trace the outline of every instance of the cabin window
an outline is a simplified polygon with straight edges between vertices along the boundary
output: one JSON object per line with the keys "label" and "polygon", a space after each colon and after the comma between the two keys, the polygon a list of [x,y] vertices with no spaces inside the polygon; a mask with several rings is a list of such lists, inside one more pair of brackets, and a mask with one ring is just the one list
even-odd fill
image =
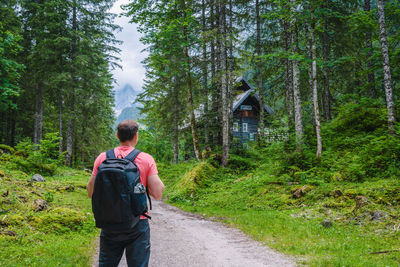
{"label": "cabin window", "polygon": [[250,137],[250,141],[254,141],[255,140],[254,135],[254,133],[250,133],[249,136]]}
{"label": "cabin window", "polygon": [[248,132],[248,124],[247,123],[243,123],[242,126],[242,132]]}
{"label": "cabin window", "polygon": [[234,122],[233,125],[233,130],[234,132],[238,132],[239,130],[238,131],[239,127],[239,124],[236,122]]}

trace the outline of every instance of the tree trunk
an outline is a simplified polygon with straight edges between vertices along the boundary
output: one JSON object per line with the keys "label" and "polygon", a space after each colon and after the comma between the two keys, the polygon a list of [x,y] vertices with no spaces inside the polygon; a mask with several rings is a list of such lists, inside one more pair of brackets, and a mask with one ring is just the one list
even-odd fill
{"label": "tree trunk", "polygon": [[[368,89],[369,95],[371,98],[375,98],[375,77],[373,69],[372,54],[373,56],[372,37],[372,33],[369,29],[366,33],[366,46],[368,50],[367,53],[367,57],[368,81]],[[368,13],[370,12],[370,0],[365,0],[364,3],[364,11]]]}
{"label": "tree trunk", "polygon": [[66,163],[68,166],[72,166],[73,150],[73,139],[75,112],[74,113],[75,107],[75,91],[77,86],[76,71],[76,67],[77,41],[77,4],[75,0],[73,2],[73,10],[72,27],[73,35],[72,39],[71,56],[71,78],[72,84],[70,94],[70,101],[69,105],[70,113],[70,117],[68,122],[67,135],[67,142],[66,147],[67,145]]}
{"label": "tree trunk", "polygon": [[[209,100],[208,95],[209,95],[208,86],[208,73],[207,52],[207,45],[206,40],[202,40],[202,63],[203,89],[205,97],[204,111],[204,115],[205,117],[209,113],[208,108],[209,104]],[[205,11],[206,9],[205,0],[202,0],[202,30],[204,34],[207,30],[206,21]],[[206,119],[204,123],[204,141],[207,146],[209,145],[209,133],[208,120]]]}
{"label": "tree trunk", "polygon": [[259,99],[259,106],[260,110],[259,119],[259,127],[260,139],[262,139],[264,135],[264,92],[262,74],[261,50],[261,26],[260,7],[259,0],[256,0],[255,9],[256,7],[256,43],[257,65],[257,83]]}
{"label": "tree trunk", "polygon": [[[302,111],[302,107],[300,89],[300,73],[297,59],[292,61],[293,73],[293,89],[294,111],[294,119],[295,123],[296,139],[297,149],[302,150],[303,138],[304,133],[303,132]],[[292,48],[294,54],[297,54],[297,38],[295,37],[297,33],[296,31],[293,35],[293,44]]]}
{"label": "tree trunk", "polygon": [[232,145],[233,135],[233,99],[233,89],[234,91],[233,85],[234,71],[233,50],[233,5],[232,0],[229,0],[229,57],[228,59],[229,73],[228,77],[229,81],[229,90],[228,88],[229,96],[229,109],[228,107],[229,115],[229,137],[230,143],[229,141],[230,146]]}
{"label": "tree trunk", "polygon": [[[295,127],[296,135],[296,139],[297,149],[302,150],[303,138],[304,133],[303,132],[302,111],[302,107],[300,89],[300,75],[299,64],[296,59],[292,61],[293,83],[292,81],[293,88],[294,114]],[[296,4],[295,0],[291,0],[291,5],[293,17],[291,25],[293,30],[291,35],[292,39],[291,41],[292,45],[292,53],[297,56],[298,50],[298,42],[296,20],[296,13],[295,4]]]}
{"label": "tree trunk", "polygon": [[330,96],[329,79],[329,72],[327,64],[329,60],[329,52],[330,50],[328,37],[327,26],[326,18],[324,18],[324,28],[323,37],[322,48],[324,63],[323,69],[324,89],[323,101],[324,107],[324,116],[327,121],[331,120]]}
{"label": "tree trunk", "polygon": [[383,69],[384,79],[384,83],[386,99],[388,115],[388,125],[390,133],[394,135],[395,110],[394,106],[393,93],[391,78],[391,72],[390,70],[389,55],[386,34],[385,16],[384,11],[384,0],[377,0],[378,6],[379,25],[380,29],[380,38],[382,54]]}
{"label": "tree trunk", "polygon": [[178,164],[179,160],[179,128],[178,124],[179,120],[179,113],[178,115],[179,110],[180,102],[179,104],[178,87],[178,83],[176,78],[175,76],[173,80],[174,90],[174,102],[175,100],[174,107],[174,154],[174,163],[177,164]]}
{"label": "tree trunk", "polygon": [[36,144],[40,144],[42,137],[43,117],[43,84],[40,82],[38,86],[38,92],[36,100],[35,122],[34,129],[34,135],[33,142]]}
{"label": "tree trunk", "polygon": [[[285,86],[286,90],[285,95],[286,109],[289,116],[289,121],[291,121],[293,116],[293,92],[292,81],[293,83],[292,74],[292,62],[289,58],[285,58]],[[289,26],[287,21],[285,20],[284,19],[282,23],[283,25],[284,48],[287,53],[289,53],[290,46],[291,40],[289,30]]]}
{"label": "tree trunk", "polygon": [[[194,149],[197,160],[201,160],[201,155],[198,138],[197,131],[195,114],[194,113],[194,105],[192,88],[191,65],[190,59],[188,51],[188,48],[185,44],[184,49],[184,56],[186,61],[187,67],[187,71],[186,75],[187,79],[188,99],[189,108],[190,112],[190,122]],[[182,6],[183,14],[185,21],[186,19],[186,7],[185,0],[181,0]],[[188,41],[188,37],[187,28],[185,25],[183,28],[183,32],[185,40]]]}
{"label": "tree trunk", "polygon": [[216,10],[215,11],[215,27],[217,31],[216,42],[216,74],[215,89],[216,99],[215,103],[217,112],[216,121],[215,125],[218,125],[218,129],[216,133],[217,140],[216,144],[222,146],[222,134],[221,130],[223,126],[223,117],[222,119],[223,108],[221,104],[222,99],[221,92],[221,77],[223,69],[221,63],[222,52],[221,29],[221,0],[216,0],[215,3]]}
{"label": "tree trunk", "polygon": [[15,145],[15,139],[16,121],[16,114],[17,110],[15,108],[10,111],[10,131],[9,144],[12,147],[16,146]]}
{"label": "tree trunk", "polygon": [[311,21],[311,43],[312,63],[312,67],[313,89],[313,98],[314,112],[315,124],[317,139],[317,150],[316,155],[319,159],[320,158],[322,153],[322,142],[320,124],[319,108],[318,103],[317,77],[317,73],[316,50],[315,30],[314,11],[314,7],[312,7]]}
{"label": "tree trunk", "polygon": [[[311,47],[311,41],[309,28],[309,24],[306,24],[305,28],[306,42],[307,52],[307,56],[310,60],[312,58]],[[313,96],[313,80],[312,67],[312,63],[310,64],[308,64],[308,73],[309,89],[309,93],[311,99]],[[312,122],[315,127],[315,119],[314,114],[314,110],[313,108],[312,115]]]}
{"label": "tree trunk", "polygon": [[61,155],[63,152],[63,97],[62,93],[60,93],[59,106],[59,141],[59,154]]}
{"label": "tree trunk", "polygon": [[[219,71],[217,64],[219,56],[218,55],[218,37],[214,33],[211,40],[211,85],[212,105],[212,109],[210,121],[212,122],[212,142],[213,148],[219,144],[219,128],[220,130],[219,124],[220,120],[219,119],[219,92],[217,84],[218,84],[217,79],[217,68]],[[215,0],[211,0],[210,10],[211,22],[211,27],[214,32],[219,31],[218,26],[218,17],[215,15],[218,14],[218,8],[217,4]]]}
{"label": "tree trunk", "polygon": [[175,112],[174,117],[174,163],[177,164],[179,163],[179,135],[178,120],[178,116]]}
{"label": "tree trunk", "polygon": [[229,153],[229,115],[228,111],[229,107],[228,84],[228,79],[226,69],[226,57],[227,53],[226,44],[226,18],[225,13],[226,9],[224,1],[220,1],[220,24],[219,22],[220,30],[220,42],[221,58],[220,56],[221,64],[220,62],[221,70],[221,93],[222,129],[222,166],[226,167],[228,163]]}

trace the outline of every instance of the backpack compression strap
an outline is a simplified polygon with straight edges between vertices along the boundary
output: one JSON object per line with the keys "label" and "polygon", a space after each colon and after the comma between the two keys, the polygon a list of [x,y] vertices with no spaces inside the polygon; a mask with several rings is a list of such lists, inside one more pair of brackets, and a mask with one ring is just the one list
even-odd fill
{"label": "backpack compression strap", "polygon": [[[137,154],[141,153],[141,151],[137,149],[134,149],[133,151],[128,154],[125,158],[126,159],[131,160],[129,161],[134,161],[134,159],[139,155]],[[150,210],[152,210],[152,206],[151,199],[149,195],[148,187],[146,185],[146,193],[149,200],[150,208]],[[148,217],[150,216],[146,215],[144,216]]]}

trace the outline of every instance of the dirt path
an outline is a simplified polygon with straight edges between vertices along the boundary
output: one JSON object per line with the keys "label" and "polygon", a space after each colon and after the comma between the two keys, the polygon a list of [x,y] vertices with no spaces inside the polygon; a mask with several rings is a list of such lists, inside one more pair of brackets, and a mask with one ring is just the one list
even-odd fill
{"label": "dirt path", "polygon": [[[240,266],[295,266],[295,261],[292,259],[256,242],[245,235],[239,230],[227,227],[220,223],[207,220],[193,214],[187,213],[158,201],[153,201],[153,209],[151,213],[152,219],[150,222],[151,232],[151,250],[150,267],[184,267],[189,266],[210,267],[225,266],[229,267]],[[124,255],[119,266],[127,266]],[[93,266],[96,266],[98,254],[96,257],[95,262]]]}

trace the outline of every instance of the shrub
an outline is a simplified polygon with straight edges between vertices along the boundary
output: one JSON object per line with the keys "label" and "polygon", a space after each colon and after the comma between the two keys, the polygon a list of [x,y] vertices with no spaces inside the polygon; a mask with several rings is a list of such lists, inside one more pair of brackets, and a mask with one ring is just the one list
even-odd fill
{"label": "shrub", "polygon": [[233,154],[231,154],[228,160],[228,167],[233,170],[249,170],[254,168],[255,166],[254,161],[250,158],[248,158]]}

